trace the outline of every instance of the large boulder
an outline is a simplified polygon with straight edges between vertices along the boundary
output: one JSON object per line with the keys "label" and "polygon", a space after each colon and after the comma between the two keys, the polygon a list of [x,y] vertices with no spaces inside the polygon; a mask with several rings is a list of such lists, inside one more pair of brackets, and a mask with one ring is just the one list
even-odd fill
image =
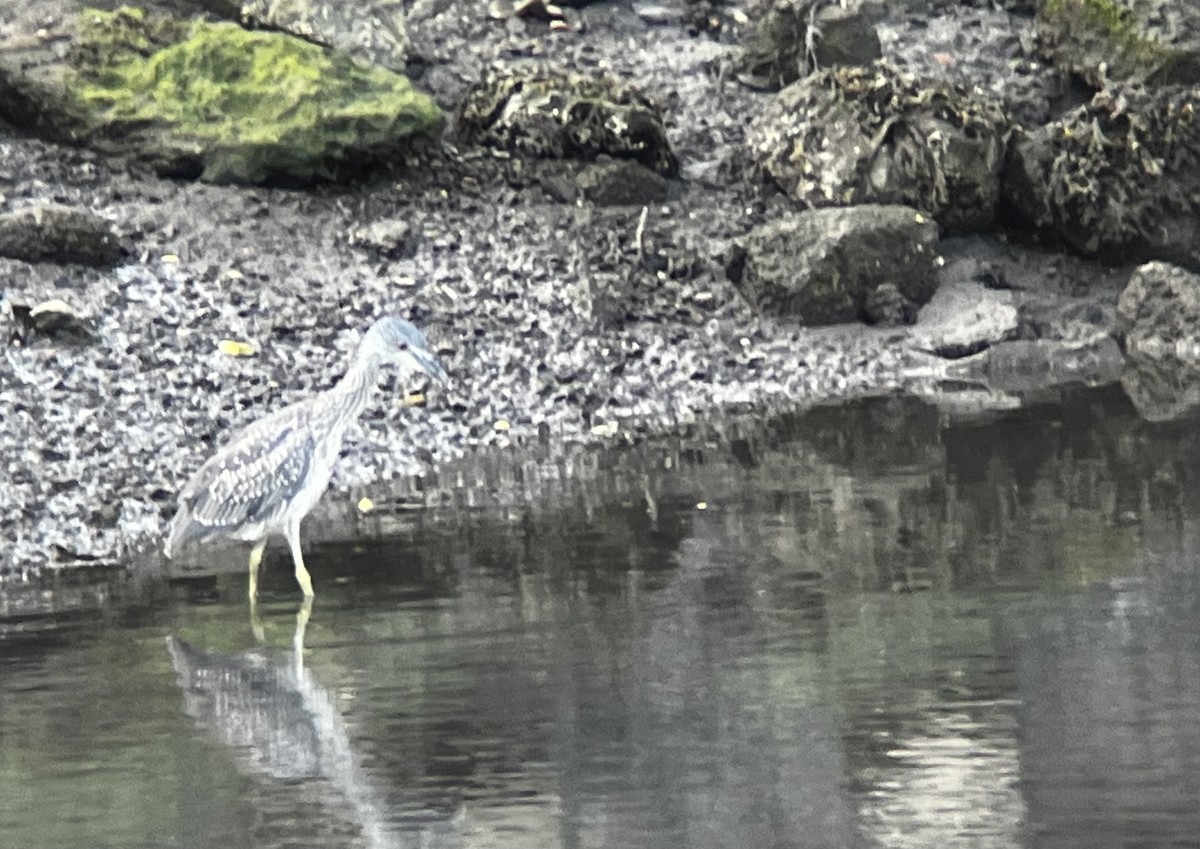
{"label": "large boulder", "polygon": [[903,317],[911,322],[918,307],[928,301],[936,289],[937,225],[926,215],[905,206],[862,205],[857,207],[810,210],[764,224],[750,231],[736,247],[726,272],[750,304],[763,314],[788,316],[811,326],[858,321],[868,317],[867,309],[880,287],[904,299]]}
{"label": "large boulder", "polygon": [[637,87],[605,76],[588,76],[530,65],[490,70],[468,93],[461,109],[460,128],[469,141],[534,157],[594,160],[603,154],[616,159],[631,159],[667,178],[678,174],[678,162],[670,147],[660,107]]}
{"label": "large boulder", "polygon": [[1119,299],[1117,312],[1118,330],[1124,342],[1128,367],[1122,378],[1123,387],[1143,417],[1153,421],[1165,421],[1192,414],[1200,405],[1200,275],[1163,262],[1150,262],[1136,269]]}
{"label": "large boulder", "polygon": [[1036,29],[1042,53],[1054,64],[1076,75],[1098,90],[1113,82],[1138,82],[1200,84],[1200,6],[1190,2],[1181,3],[1176,0],[1044,0],[1036,14]]}
{"label": "large boulder", "polygon": [[875,25],[885,15],[883,4],[874,0],[852,0],[846,3],[828,3],[823,0],[769,0],[759,9],[753,28],[744,40],[739,64],[742,81],[756,87],[776,90],[795,81],[812,70],[837,65],[866,65],[882,57],[881,44]]}
{"label": "large boulder", "polygon": [[984,230],[994,223],[1000,197],[1000,182],[1010,125],[1001,105],[946,82],[922,81],[881,63],[870,66],[835,68],[814,73],[780,91],[753,122],[746,136],[753,163],[789,196],[806,207],[868,203],[905,204],[929,211],[945,228],[958,231]]}
{"label": "large boulder", "polygon": [[308,181],[335,178],[368,168],[395,155],[418,135],[435,132],[443,119],[433,99],[415,90],[407,77],[282,33],[248,31],[232,23],[155,17],[135,8],[123,7],[115,11],[84,10],[69,34],[68,49],[0,56],[0,108],[10,118],[56,140],[83,141],[101,149],[146,160],[162,173],[221,182]]}
{"label": "large boulder", "polygon": [[1072,110],[1059,120],[1014,140],[1005,173],[1004,196],[1013,209],[1035,226],[1055,235],[1083,254],[1132,260],[1161,259],[1200,270],[1200,95],[1198,89],[1147,89],[1139,87],[1116,87],[1096,95],[1090,103]]}
{"label": "large boulder", "polygon": [[1152,353],[1168,350],[1193,350],[1200,361],[1200,275],[1167,263],[1155,261],[1142,265],[1134,271],[1118,300],[1117,327],[1129,353]]}

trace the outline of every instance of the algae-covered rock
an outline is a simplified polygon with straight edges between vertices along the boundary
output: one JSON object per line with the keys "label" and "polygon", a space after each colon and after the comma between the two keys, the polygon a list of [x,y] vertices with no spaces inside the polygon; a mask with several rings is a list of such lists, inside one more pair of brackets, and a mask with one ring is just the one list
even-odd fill
{"label": "algae-covered rock", "polygon": [[660,108],[637,87],[605,76],[588,76],[532,66],[490,71],[469,92],[462,108],[460,126],[469,141],[538,157],[592,160],[603,154],[616,158],[632,159],[666,177],[676,176],[679,166],[669,144]]}
{"label": "algae-covered rock", "polygon": [[747,144],[756,166],[795,200],[807,207],[869,203],[907,204],[929,211],[944,227],[960,231],[984,229],[993,224],[1000,197],[1000,182],[1010,125],[1001,106],[962,87],[939,81],[922,81],[880,63],[871,66],[834,68],[812,74],[780,91],[753,122],[747,134]]}
{"label": "algae-covered rock", "polygon": [[[764,314],[789,316],[811,326],[862,320],[911,321],[936,290],[937,226],[930,218],[907,206],[865,204],[856,207],[809,210],[758,226],[739,241],[727,272],[749,303]],[[883,300],[894,300],[894,315],[883,315],[877,310]]]}
{"label": "algae-covered rock", "polygon": [[1033,224],[1057,236],[1082,253],[1124,260],[1164,259],[1200,271],[1200,93],[1195,89],[1147,89],[1130,85],[1098,94],[1089,104],[1074,109],[1059,120],[1014,140],[1003,187],[1006,201]]}
{"label": "algae-covered rock", "polygon": [[1045,0],[1037,13],[1036,29],[1043,54],[1057,65],[1081,77],[1097,90],[1111,82],[1143,82],[1192,84],[1200,82],[1200,6],[1168,0]]}
{"label": "algae-covered rock", "polygon": [[75,70],[67,106],[79,134],[97,146],[133,150],[163,171],[218,182],[259,182],[275,179],[307,181],[332,178],[362,169],[393,154],[413,135],[432,132],[440,126],[441,114],[431,98],[415,90],[406,76],[361,63],[344,54],[281,33],[251,32],[231,23],[179,22],[151,18],[139,10],[124,7],[114,12],[84,11],[71,54]]}

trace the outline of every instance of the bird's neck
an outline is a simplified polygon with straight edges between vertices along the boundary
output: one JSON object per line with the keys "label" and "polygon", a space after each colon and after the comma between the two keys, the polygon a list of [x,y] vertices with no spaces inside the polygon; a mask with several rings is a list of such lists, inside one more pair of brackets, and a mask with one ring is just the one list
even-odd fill
{"label": "bird's neck", "polygon": [[378,366],[369,360],[356,359],[343,377],[328,391],[333,404],[344,417],[357,417],[366,405],[377,383],[378,375]]}

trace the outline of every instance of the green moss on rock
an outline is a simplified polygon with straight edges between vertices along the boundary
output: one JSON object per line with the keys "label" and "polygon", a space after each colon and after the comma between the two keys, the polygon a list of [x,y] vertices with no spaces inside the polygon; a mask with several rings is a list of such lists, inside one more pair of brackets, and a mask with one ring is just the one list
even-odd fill
{"label": "green moss on rock", "polygon": [[113,12],[89,10],[81,15],[73,58],[77,74],[71,89],[71,108],[86,132],[94,137],[131,137],[160,148],[147,151],[152,159],[194,159],[204,180],[257,182],[279,177],[305,180],[332,177],[348,167],[359,168],[368,160],[386,155],[411,135],[436,131],[443,116],[431,98],[415,90],[407,77],[281,33],[247,31],[232,23],[196,21],[188,24],[152,19],[139,10],[126,7]]}
{"label": "green moss on rock", "polygon": [[[1037,31],[1043,52],[1053,61],[1079,75],[1094,87],[1101,88],[1109,81],[1148,81],[1189,84],[1200,81],[1200,59],[1195,42],[1177,34],[1169,38],[1161,37],[1167,33],[1184,33],[1189,28],[1171,20],[1170,2],[1163,2],[1165,30],[1160,34],[1149,22],[1155,15],[1144,18],[1136,14],[1132,5],[1121,0],[1046,0],[1037,15]],[[1195,12],[1186,12],[1187,4],[1181,4],[1186,11],[1176,13],[1191,16],[1195,24]]]}

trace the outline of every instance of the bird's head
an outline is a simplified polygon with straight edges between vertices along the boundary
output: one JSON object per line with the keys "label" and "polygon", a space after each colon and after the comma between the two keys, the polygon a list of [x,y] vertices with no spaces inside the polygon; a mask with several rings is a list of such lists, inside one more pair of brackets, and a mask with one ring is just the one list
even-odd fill
{"label": "bird's head", "polygon": [[411,323],[395,315],[387,315],[377,320],[367,332],[362,342],[358,355],[360,359],[380,365],[389,365],[399,368],[402,374],[423,373],[440,382],[448,382],[448,375],[438,361],[422,333]]}

